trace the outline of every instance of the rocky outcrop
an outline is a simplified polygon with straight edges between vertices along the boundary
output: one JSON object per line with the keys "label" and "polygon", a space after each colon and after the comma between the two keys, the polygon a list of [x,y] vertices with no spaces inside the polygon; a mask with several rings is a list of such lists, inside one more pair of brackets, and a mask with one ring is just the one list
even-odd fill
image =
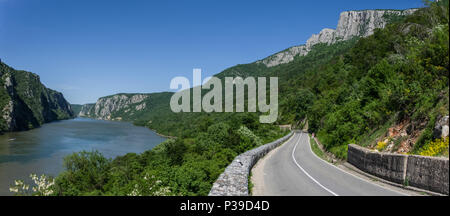
{"label": "rocky outcrop", "polygon": [[324,43],[329,45],[341,41],[348,40],[354,37],[366,37],[372,35],[377,28],[383,28],[394,18],[400,16],[405,16],[413,13],[416,9],[410,9],[406,10],[373,10],[351,11],[341,12],[338,24],[336,29],[325,28],[318,34],[314,34],[307,40],[306,44],[292,47],[268,57],[258,62],[264,64],[268,67],[272,67],[281,64],[290,62],[297,56],[305,56],[310,52],[313,46],[320,43]]}
{"label": "rocky outcrop", "polygon": [[93,109],[95,105],[94,103],[90,104],[86,104],[82,105],[82,106],[79,113],[78,114],[79,117],[87,117],[91,116],[91,112],[93,114],[92,108]]}
{"label": "rocky outcrop", "polygon": [[257,62],[258,63],[262,63],[266,65],[267,67],[271,67],[282,64],[288,63],[292,61],[293,61],[295,56],[305,56],[309,51],[304,44],[299,46],[295,46],[287,49],[281,52],[275,54]]}
{"label": "rocky outcrop", "polygon": [[443,116],[439,118],[438,119],[436,122],[433,133],[434,138],[436,139],[446,137],[450,136],[449,135],[449,116]]}
{"label": "rocky outcrop", "polygon": [[83,105],[79,114],[80,117],[86,117],[104,120],[123,120],[133,115],[137,112],[144,110],[147,106],[147,103],[149,98],[149,94],[118,94],[99,98],[95,104],[87,104]]}
{"label": "rocky outcrop", "polygon": [[61,93],[45,87],[40,81],[39,75],[29,72],[16,70],[3,63],[0,63],[0,109],[1,113],[0,120],[0,132],[22,130],[26,130],[38,127],[42,124],[57,120],[72,118],[74,114],[69,103],[65,99]]}

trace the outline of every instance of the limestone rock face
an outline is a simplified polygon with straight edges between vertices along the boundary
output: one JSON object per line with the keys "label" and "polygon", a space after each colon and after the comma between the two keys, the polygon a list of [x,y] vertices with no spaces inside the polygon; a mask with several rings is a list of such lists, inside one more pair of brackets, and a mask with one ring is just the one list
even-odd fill
{"label": "limestone rock face", "polygon": [[92,108],[96,105],[94,104],[85,104],[83,105],[82,106],[80,112],[78,114],[79,117],[87,117],[91,116],[91,111],[93,115]]}
{"label": "limestone rock face", "polygon": [[418,9],[409,9],[407,10],[375,10],[353,11],[348,11],[340,13],[340,17],[336,31],[336,35],[337,39],[348,40],[355,36],[366,37],[373,34],[375,29],[380,28],[384,28],[388,22],[388,16],[403,16],[410,15]]}
{"label": "limestone rock face", "polygon": [[298,55],[305,56],[308,52],[308,51],[305,45],[300,45],[302,46],[295,46],[288,49],[268,57],[265,59],[258,62],[261,62],[267,66],[268,67],[276,66],[276,65],[288,63],[294,60],[294,57]]}
{"label": "limestone rock face", "polygon": [[418,9],[408,9],[406,10],[373,10],[351,11],[346,11],[341,13],[336,29],[325,28],[320,33],[312,35],[307,41],[305,45],[295,46],[259,61],[257,63],[263,63],[268,67],[272,67],[280,64],[284,64],[292,61],[297,56],[305,56],[310,52],[313,46],[320,43],[324,43],[329,45],[337,42],[351,39],[356,36],[361,37],[366,37],[372,35],[377,28],[384,28],[389,21],[390,17],[401,16],[405,16],[413,13]]}
{"label": "limestone rock face", "polygon": [[336,31],[333,29],[325,28],[318,34],[314,34],[307,40],[306,45],[307,50],[310,51],[313,46],[317,44],[322,43],[331,44],[335,42],[336,35]]}
{"label": "limestone rock face", "polygon": [[434,138],[439,138],[448,137],[449,135],[449,116],[445,116],[438,118],[438,120],[436,122],[435,127],[433,132]]}
{"label": "limestone rock face", "polygon": [[95,104],[87,104],[83,105],[79,114],[80,117],[88,117],[97,119],[108,120],[122,120],[124,116],[119,116],[119,113],[129,115],[133,115],[134,111],[141,111],[147,107],[147,99],[149,99],[149,94],[118,94],[99,98]]}

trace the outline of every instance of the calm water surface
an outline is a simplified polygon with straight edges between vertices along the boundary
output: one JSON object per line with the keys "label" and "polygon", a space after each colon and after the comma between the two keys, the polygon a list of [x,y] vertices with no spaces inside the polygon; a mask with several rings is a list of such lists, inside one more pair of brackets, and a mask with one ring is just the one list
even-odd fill
{"label": "calm water surface", "polygon": [[11,195],[9,191],[9,186],[17,179],[29,179],[29,173],[44,174],[55,176],[63,170],[63,159],[65,155],[84,150],[97,150],[105,156],[110,158],[132,152],[136,153],[140,153],[153,148],[158,144],[165,140],[149,129],[135,126],[130,123],[96,120],[84,118],[78,118],[74,119],[45,124],[39,128],[30,131],[7,133],[0,136],[0,195]]}

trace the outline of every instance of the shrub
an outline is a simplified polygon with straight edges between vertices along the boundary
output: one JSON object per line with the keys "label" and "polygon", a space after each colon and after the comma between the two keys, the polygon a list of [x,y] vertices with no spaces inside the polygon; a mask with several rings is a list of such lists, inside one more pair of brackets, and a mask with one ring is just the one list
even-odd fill
{"label": "shrub", "polygon": [[387,143],[389,143],[385,141],[381,141],[377,143],[376,149],[379,151],[380,151],[384,150],[387,146]]}
{"label": "shrub", "polygon": [[448,156],[449,152],[449,137],[444,137],[446,138],[437,139],[426,144],[422,147],[419,154],[423,156],[438,156],[443,155]]}

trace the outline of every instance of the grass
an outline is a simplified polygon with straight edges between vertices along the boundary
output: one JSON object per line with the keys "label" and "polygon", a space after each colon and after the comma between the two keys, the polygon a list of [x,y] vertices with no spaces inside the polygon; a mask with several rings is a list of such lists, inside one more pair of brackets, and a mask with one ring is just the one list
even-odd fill
{"label": "grass", "polygon": [[320,149],[318,145],[312,137],[310,135],[310,139],[311,147],[312,151],[319,157],[326,161],[328,161],[328,160],[324,152]]}
{"label": "grass", "polygon": [[383,125],[373,132],[362,136],[363,137],[359,143],[360,146],[367,147],[376,144],[376,139],[385,135],[390,127],[390,126],[394,124],[395,117],[394,117],[389,120]]}
{"label": "grass", "polygon": [[252,195],[252,190],[254,186],[254,185],[251,180],[252,175],[251,171],[250,174],[248,176],[248,187],[249,195]]}

